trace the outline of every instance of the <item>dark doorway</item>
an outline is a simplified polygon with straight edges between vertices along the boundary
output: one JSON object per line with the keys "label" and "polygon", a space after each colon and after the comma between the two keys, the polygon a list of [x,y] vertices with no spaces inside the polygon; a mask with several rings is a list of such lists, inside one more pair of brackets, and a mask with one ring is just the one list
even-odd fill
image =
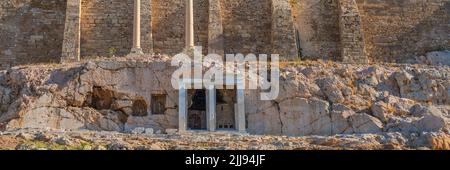
{"label": "dark doorway", "polygon": [[188,93],[193,95],[192,96],[191,104],[188,110],[188,129],[195,130],[205,130],[207,129],[206,124],[206,91],[204,90],[193,90]]}
{"label": "dark doorway", "polygon": [[220,130],[235,130],[235,106],[234,108],[236,101],[236,90],[232,90],[220,89],[221,90],[216,90],[216,111],[217,117],[216,127]]}
{"label": "dark doorway", "polygon": [[152,94],[151,97],[151,106],[152,114],[157,115],[161,115],[165,113],[166,109],[166,101],[167,95],[163,94]]}

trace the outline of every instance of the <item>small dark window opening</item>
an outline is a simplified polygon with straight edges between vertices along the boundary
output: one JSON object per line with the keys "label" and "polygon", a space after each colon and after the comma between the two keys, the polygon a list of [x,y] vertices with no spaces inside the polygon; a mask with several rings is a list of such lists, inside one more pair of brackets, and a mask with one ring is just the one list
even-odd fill
{"label": "small dark window opening", "polygon": [[98,110],[110,109],[114,99],[113,100],[114,93],[113,91],[100,87],[96,87],[93,87],[93,91],[91,103],[90,105],[94,108]]}
{"label": "small dark window opening", "polygon": [[152,114],[157,115],[159,115],[164,114],[166,109],[165,110],[166,100],[166,95],[160,94],[155,94],[151,96],[151,104]]}
{"label": "small dark window opening", "polygon": [[145,100],[141,99],[138,99],[133,101],[132,110],[133,111],[132,116],[144,117],[148,115],[147,110],[148,106]]}
{"label": "small dark window opening", "polygon": [[204,90],[196,90],[192,100],[193,102],[192,106],[188,109],[192,110],[201,111],[206,111],[206,91]]}

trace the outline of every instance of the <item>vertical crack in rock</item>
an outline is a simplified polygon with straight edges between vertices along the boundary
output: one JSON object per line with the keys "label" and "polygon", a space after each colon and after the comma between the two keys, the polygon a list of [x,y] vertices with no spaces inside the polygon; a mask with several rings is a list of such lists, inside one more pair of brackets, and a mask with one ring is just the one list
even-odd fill
{"label": "vertical crack in rock", "polygon": [[282,115],[281,110],[281,108],[279,102],[275,101],[273,101],[273,103],[276,107],[278,112],[280,125],[281,125],[280,132],[280,134],[283,134],[284,125],[282,120],[281,113]]}

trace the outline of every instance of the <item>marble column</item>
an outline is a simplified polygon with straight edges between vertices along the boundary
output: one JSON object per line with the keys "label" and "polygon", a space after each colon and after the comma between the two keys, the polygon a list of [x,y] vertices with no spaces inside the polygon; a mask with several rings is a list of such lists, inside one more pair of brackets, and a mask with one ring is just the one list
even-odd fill
{"label": "marble column", "polygon": [[134,14],[133,33],[133,46],[131,50],[131,54],[134,55],[142,55],[143,53],[141,46],[141,14],[140,10],[141,0],[134,0]]}
{"label": "marble column", "polygon": [[181,85],[180,89],[179,90],[179,118],[178,122],[179,126],[179,132],[185,132],[187,129],[187,112],[188,114],[187,105],[188,105],[187,100],[187,91],[184,85]]}
{"label": "marble column", "polygon": [[194,46],[194,13],[193,0],[186,0],[186,19],[185,27],[186,29],[185,34],[186,41],[185,43],[186,47],[184,47],[188,50],[192,50]]}
{"label": "marble column", "polygon": [[207,91],[206,99],[206,103],[207,109],[206,107],[207,117],[207,129],[210,131],[215,131],[216,129],[216,89],[214,88],[209,88],[205,91]]}
{"label": "marble column", "polygon": [[245,110],[245,93],[244,89],[237,89],[237,103],[235,109],[235,118],[236,130],[241,133],[246,133],[246,129]]}

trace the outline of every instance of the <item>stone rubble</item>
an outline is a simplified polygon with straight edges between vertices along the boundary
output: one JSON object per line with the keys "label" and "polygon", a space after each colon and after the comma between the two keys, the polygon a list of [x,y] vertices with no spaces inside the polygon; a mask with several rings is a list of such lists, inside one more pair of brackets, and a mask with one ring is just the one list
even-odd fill
{"label": "stone rubble", "polygon": [[[5,135],[0,136],[0,149],[6,149],[29,150],[239,150],[243,149],[250,150],[381,150],[390,150],[431,149],[446,150],[450,149],[450,134],[433,132],[410,135],[405,135],[397,132],[393,133],[350,135],[318,136],[291,137],[283,136],[268,136],[250,135],[225,132],[200,132],[178,133],[170,135],[138,136],[131,134],[112,132],[88,131],[68,131],[64,132],[46,131],[46,135],[50,137],[50,141],[41,141],[34,139],[25,139],[18,137],[18,133],[25,133],[18,131],[7,131]],[[34,135],[41,132],[28,129],[27,135]]]}

